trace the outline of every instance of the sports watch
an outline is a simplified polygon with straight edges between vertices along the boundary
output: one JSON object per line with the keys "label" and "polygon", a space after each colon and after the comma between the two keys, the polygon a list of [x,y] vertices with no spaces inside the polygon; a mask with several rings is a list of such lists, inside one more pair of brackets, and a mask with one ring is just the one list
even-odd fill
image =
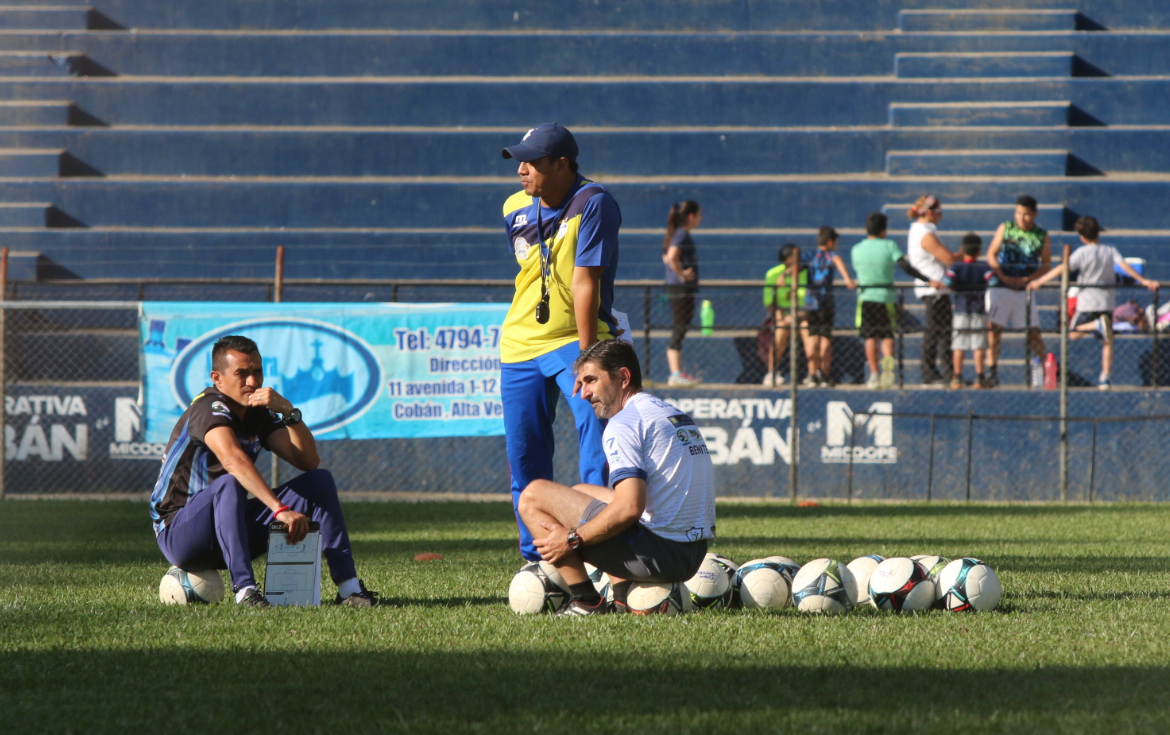
{"label": "sports watch", "polygon": [[284,426],[289,427],[294,426],[302,422],[302,412],[296,407],[292,408],[287,417],[282,420]]}
{"label": "sports watch", "polygon": [[582,540],[578,534],[575,528],[568,531],[567,536],[567,545],[570,550],[576,551],[582,544]]}

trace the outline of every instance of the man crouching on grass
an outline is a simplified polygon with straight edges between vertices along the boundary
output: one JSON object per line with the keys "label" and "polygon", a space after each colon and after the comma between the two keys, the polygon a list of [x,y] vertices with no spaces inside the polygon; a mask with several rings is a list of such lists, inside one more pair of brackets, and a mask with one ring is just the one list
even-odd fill
{"label": "man crouching on grass", "polygon": [[611,576],[615,608],[624,612],[630,582],[684,582],[693,576],[706,555],[708,540],[715,537],[715,472],[704,441],[692,419],[658,398],[643,392],[640,368],[633,346],[616,339],[594,343],[575,360],[576,386],[600,419],[609,419],[602,438],[609,469],[609,487],[582,484],[571,488],[544,479],[531,482],[519,498],[521,520],[536,534],[535,546],[543,558],[555,566],[570,587],[570,597],[557,614],[570,616],[604,614],[607,607],[588,578],[584,565],[586,561]]}
{"label": "man crouching on grass", "polygon": [[[237,603],[252,607],[271,607],[253,577],[252,560],[267,552],[269,525],[274,519],[288,525],[288,543],[295,545],[307,536],[310,518],[320,524],[322,551],[339,591],[335,603],[355,607],[375,606],[378,597],[357,578],[351,548],[334,481],[330,473],[320,468],[315,442],[298,409],[271,388],[263,388],[262,360],[255,342],[244,336],[225,336],[212,346],[212,385],[195,398],[174,427],[151,499],[151,513],[158,544],[169,563],[188,570],[228,569]],[[304,473],[278,488],[270,489],[254,464],[262,446]]]}

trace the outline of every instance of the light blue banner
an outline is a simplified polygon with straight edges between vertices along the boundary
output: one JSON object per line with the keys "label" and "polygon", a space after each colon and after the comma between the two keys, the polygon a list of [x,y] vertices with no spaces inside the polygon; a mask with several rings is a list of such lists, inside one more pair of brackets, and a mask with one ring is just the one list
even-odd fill
{"label": "light blue banner", "polygon": [[265,383],[296,405],[319,440],[503,435],[499,342],[507,304],[368,304],[362,303],[300,304],[177,302],[145,302],[140,313],[140,356],[145,396],[146,442],[166,442],[176,422],[194,397],[210,384],[211,348],[218,338],[234,333],[254,339],[262,354]]}

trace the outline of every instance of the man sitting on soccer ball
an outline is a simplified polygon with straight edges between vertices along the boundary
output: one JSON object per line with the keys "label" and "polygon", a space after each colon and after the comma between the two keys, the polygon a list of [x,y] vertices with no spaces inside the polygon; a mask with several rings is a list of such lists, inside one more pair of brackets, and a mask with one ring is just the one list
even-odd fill
{"label": "man sitting on soccer ball", "polygon": [[[377,605],[377,597],[357,577],[347,532],[332,474],[320,468],[314,437],[290,402],[270,388],[263,388],[262,360],[255,342],[243,336],[224,336],[212,348],[212,384],[192,402],[173,429],[151,499],[151,514],[159,547],[171,565],[186,569],[228,569],[237,603],[253,607],[271,607],[253,577],[252,560],[267,551],[269,525],[274,519],[288,525],[288,543],[296,545],[308,534],[310,518],[319,523],[323,553],[338,591],[335,602],[356,608]],[[254,464],[262,446],[304,473],[278,488],[270,489]]]}
{"label": "man sitting on soccer ball", "polygon": [[605,614],[607,607],[587,576],[585,561],[611,576],[615,609],[624,610],[630,582],[683,582],[692,577],[705,557],[708,540],[715,537],[714,469],[704,439],[690,417],[642,390],[641,372],[634,349],[630,344],[615,339],[597,342],[583,352],[573,365],[580,396],[591,403],[598,418],[609,420],[602,438],[608,466],[610,487],[582,484],[571,488],[546,480],[535,480],[521,493],[519,515],[530,530],[544,529],[545,535],[534,540],[541,557],[556,567],[570,588],[570,597],[557,613],[563,615]]}

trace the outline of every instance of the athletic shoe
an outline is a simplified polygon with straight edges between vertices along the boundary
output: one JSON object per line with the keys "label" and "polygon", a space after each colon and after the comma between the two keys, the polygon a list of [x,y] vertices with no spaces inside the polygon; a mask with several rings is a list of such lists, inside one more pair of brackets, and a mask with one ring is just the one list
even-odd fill
{"label": "athletic shoe", "polygon": [[988,366],[985,381],[987,388],[996,388],[999,384],[999,380],[997,372],[997,365]]}
{"label": "athletic shoe", "polygon": [[249,590],[238,604],[241,606],[252,608],[269,608],[273,606],[258,589],[253,587]]}
{"label": "athletic shoe", "polygon": [[868,378],[865,385],[867,389],[874,390],[880,387],[879,377],[876,373],[871,373]]}
{"label": "athletic shoe", "polygon": [[557,610],[556,615],[566,617],[598,615],[603,615],[607,613],[608,607],[606,600],[604,598],[598,597],[597,603],[590,605],[586,604],[583,600],[577,599],[570,599]]}
{"label": "athletic shoe", "polygon": [[773,387],[779,387],[784,385],[785,380],[782,374],[778,371],[770,374],[766,374],[761,384],[764,386]]}
{"label": "athletic shoe", "polygon": [[821,383],[816,374],[810,374],[800,383],[804,387],[819,387]]}
{"label": "athletic shoe", "polygon": [[988,383],[984,375],[978,375],[972,386],[977,389],[987,389],[991,387]]}
{"label": "athletic shoe", "polygon": [[1107,391],[1111,389],[1111,383],[1110,376],[1102,373],[1099,377],[1098,385],[1098,389],[1102,391]]}
{"label": "athletic shoe", "polygon": [[963,382],[960,376],[956,376],[951,379],[950,384],[950,388],[953,390],[957,390],[963,388]]}
{"label": "athletic shoe", "polygon": [[351,595],[343,600],[338,594],[335,598],[334,604],[358,608],[366,608],[375,606],[379,604],[378,593],[367,589],[363,582],[359,579],[360,592]]}
{"label": "athletic shoe", "polygon": [[667,381],[667,386],[674,387],[693,387],[702,381],[684,372],[681,372],[676,374],[672,374]]}
{"label": "athletic shoe", "polygon": [[880,362],[880,372],[879,379],[880,387],[884,389],[892,388],[896,380],[896,360],[891,356],[887,357],[883,357]]}

